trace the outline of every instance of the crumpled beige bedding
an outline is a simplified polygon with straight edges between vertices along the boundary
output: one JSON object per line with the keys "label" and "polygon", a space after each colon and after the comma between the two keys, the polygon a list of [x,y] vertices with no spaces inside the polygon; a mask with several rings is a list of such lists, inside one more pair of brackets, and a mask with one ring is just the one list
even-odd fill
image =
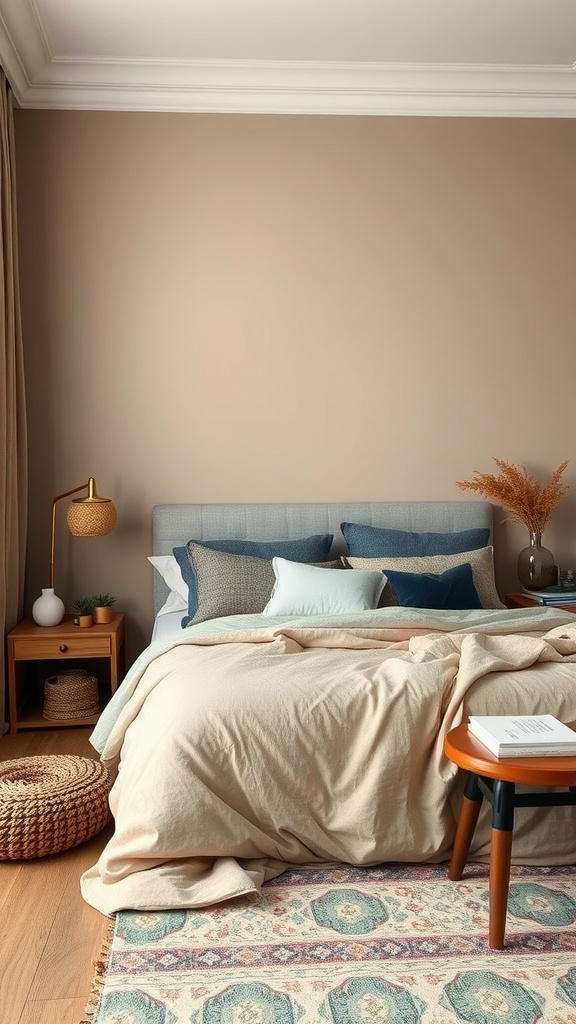
{"label": "crumpled beige bedding", "polygon": [[[117,775],[110,795],[116,830],[97,863],[81,877],[83,899],[107,915],[124,908],[159,909],[202,906],[258,891],[262,882],[290,866],[337,862],[367,865],[387,861],[440,861],[449,858],[462,781],[442,750],[445,733],[471,714],[551,713],[565,721],[576,720],[576,616],[541,621],[567,621],[543,633],[519,617],[504,634],[447,628],[442,631],[410,630],[389,611],[384,625],[315,627],[294,625],[199,635],[188,630],[142,670],[107,732],[101,758]],[[526,863],[563,863],[575,860],[574,808],[518,809],[512,857]],[[490,815],[482,813],[470,857],[487,858]]]}

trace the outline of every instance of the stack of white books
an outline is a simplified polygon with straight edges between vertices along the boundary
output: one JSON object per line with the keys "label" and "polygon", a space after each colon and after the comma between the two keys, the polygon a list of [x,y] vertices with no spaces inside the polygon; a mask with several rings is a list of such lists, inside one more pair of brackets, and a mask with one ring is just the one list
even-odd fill
{"label": "stack of white books", "polygon": [[551,715],[518,715],[514,716],[469,716],[468,730],[497,757],[547,756],[576,755],[576,732]]}

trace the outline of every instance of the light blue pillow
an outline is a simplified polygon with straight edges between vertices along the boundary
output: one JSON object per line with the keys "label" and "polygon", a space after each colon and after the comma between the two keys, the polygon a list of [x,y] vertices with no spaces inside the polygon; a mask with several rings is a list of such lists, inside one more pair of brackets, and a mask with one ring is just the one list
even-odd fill
{"label": "light blue pillow", "polygon": [[470,563],[463,563],[440,574],[424,573],[414,573],[384,568],[383,572],[400,606],[434,609],[461,610],[482,608],[473,580],[472,569]]}
{"label": "light blue pillow", "polygon": [[[274,557],[278,556],[300,562],[324,562],[328,560],[333,540],[333,534],[321,534],[293,540],[282,540],[266,542],[243,540],[230,540],[190,541],[191,544],[199,544],[203,547],[231,554],[246,555],[270,560]],[[188,616],[183,619],[182,623],[185,627],[198,611],[198,598],[196,580],[187,546],[173,547],[173,553],[180,568],[183,579],[188,589]]]}
{"label": "light blue pillow", "polygon": [[262,614],[270,616],[298,616],[343,614],[368,610],[376,608],[386,582],[385,575],[377,570],[358,570],[346,572],[293,562],[277,556],[272,561],[276,581],[270,598]]}
{"label": "light blue pillow", "polygon": [[348,523],[341,523],[341,528],[351,556],[358,557],[419,557],[442,554],[454,554],[478,549],[486,546],[489,541],[490,532],[488,528],[475,528],[453,533],[439,533],[429,532],[419,533]]}

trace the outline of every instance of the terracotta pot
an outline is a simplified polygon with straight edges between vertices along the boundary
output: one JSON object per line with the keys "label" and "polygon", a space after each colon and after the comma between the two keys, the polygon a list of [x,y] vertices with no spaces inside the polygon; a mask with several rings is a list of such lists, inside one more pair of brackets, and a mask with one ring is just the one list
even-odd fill
{"label": "terracotta pot", "polygon": [[74,624],[84,628],[89,627],[93,625],[93,618],[91,613],[87,615],[74,615]]}
{"label": "terracotta pot", "polygon": [[102,606],[100,607],[95,607],[92,612],[93,618],[95,623],[108,623],[112,621],[115,613],[111,606]]}

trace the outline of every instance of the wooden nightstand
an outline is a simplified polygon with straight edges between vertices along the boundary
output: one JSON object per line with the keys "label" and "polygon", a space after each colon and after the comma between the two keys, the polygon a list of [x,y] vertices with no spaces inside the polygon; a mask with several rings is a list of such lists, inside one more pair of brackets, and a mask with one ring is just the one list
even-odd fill
{"label": "wooden nightstand", "polygon": [[72,616],[66,616],[58,626],[40,627],[30,618],[21,621],[7,636],[8,690],[11,735],[23,729],[94,725],[98,717],[60,721],[48,720],[42,717],[44,680],[63,667],[62,663],[73,661],[98,677],[101,707],[117,689],[124,667],[125,622],[123,614],[116,614],[112,622],[104,625],[96,624],[85,629],[74,625]]}
{"label": "wooden nightstand", "polygon": [[522,594],[507,594],[505,597],[505,603],[508,608],[539,607],[539,608],[550,607],[560,608],[572,613],[576,613],[576,604],[552,604],[542,605],[528,595]]}

